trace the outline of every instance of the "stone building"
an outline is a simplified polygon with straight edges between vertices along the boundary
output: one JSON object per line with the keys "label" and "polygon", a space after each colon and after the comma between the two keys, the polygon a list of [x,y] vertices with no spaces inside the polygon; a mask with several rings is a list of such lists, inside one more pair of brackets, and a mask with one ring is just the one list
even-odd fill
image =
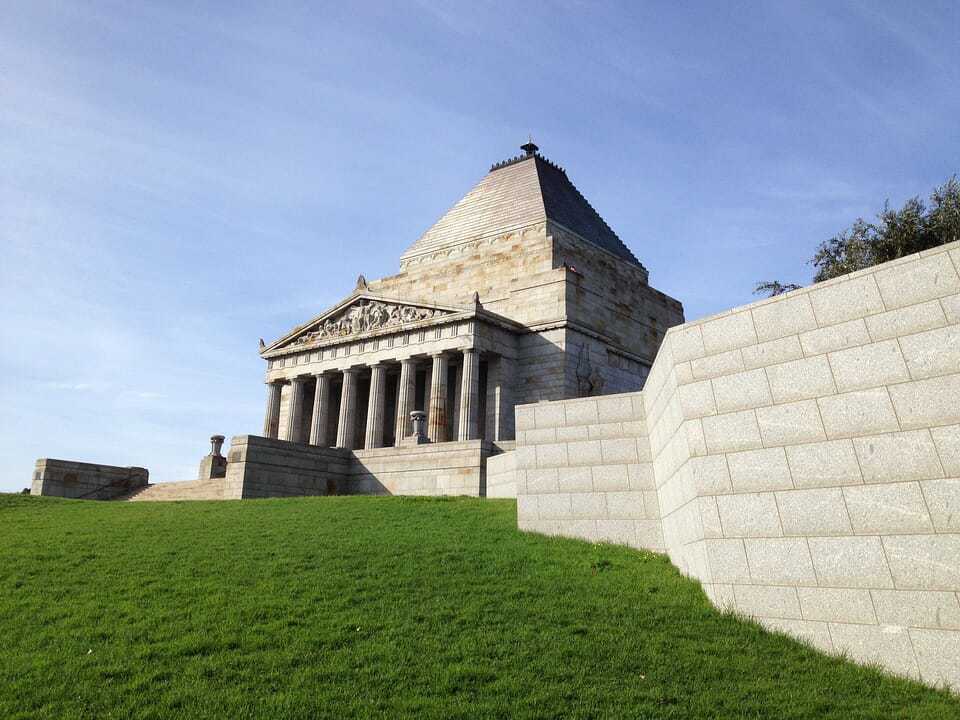
{"label": "stone building", "polygon": [[[540,156],[531,142],[522,156],[496,165],[471,191],[402,255],[399,274],[357,286],[341,303],[260,349],[267,362],[268,401],[263,436],[234,436],[226,459],[219,454],[223,436],[215,435],[197,481],[148,485],[147,470],[41,458],[34,473],[32,493],[76,498],[155,500],[373,493],[515,497],[521,530],[619,543],[665,553],[683,573],[699,580],[711,601],[820,648],[936,685],[960,689],[960,270],[959,241],[683,325],[681,304],[648,286],[647,272],[557,167]],[[429,443],[411,436],[410,416],[427,414]]]}
{"label": "stone building", "polygon": [[366,450],[411,442],[411,411],[424,410],[431,443],[476,440],[500,443],[514,440],[514,405],[641,389],[666,329],[684,321],[681,303],[649,286],[648,272],[557,165],[543,157],[532,142],[522,146],[523,155],[493,165],[485,177],[401,255],[399,274],[369,282],[361,276],[351,296],[260,349],[267,366],[268,397],[263,436],[316,446]]}

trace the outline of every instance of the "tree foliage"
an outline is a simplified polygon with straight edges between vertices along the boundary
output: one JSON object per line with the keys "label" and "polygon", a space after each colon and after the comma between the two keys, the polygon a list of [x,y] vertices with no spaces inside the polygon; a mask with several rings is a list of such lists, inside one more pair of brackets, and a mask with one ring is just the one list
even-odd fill
{"label": "tree foliage", "polygon": [[765,295],[768,297],[772,297],[780,295],[793,290],[799,289],[802,286],[792,283],[783,283],[775,280],[773,281],[762,281],[758,283],[753,291],[755,295]]}
{"label": "tree foliage", "polygon": [[960,239],[960,183],[954,175],[931,193],[929,208],[919,196],[908,200],[900,210],[891,209],[888,201],[874,224],[859,218],[852,226],[819,246],[811,262],[817,270],[813,281],[820,282]]}
{"label": "tree foliage", "polygon": [[[858,218],[852,226],[820,244],[810,262],[816,269],[813,282],[824,281],[960,239],[960,182],[955,174],[931,193],[928,206],[919,196],[910,199],[899,209],[891,209],[887,200],[875,223]],[[772,297],[795,289],[801,286],[774,280],[761,282],[755,287],[754,294],[765,294]]]}

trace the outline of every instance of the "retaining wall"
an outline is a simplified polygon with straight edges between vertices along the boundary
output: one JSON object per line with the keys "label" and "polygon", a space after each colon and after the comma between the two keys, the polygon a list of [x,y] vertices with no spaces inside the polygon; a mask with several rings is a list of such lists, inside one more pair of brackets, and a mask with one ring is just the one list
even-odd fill
{"label": "retaining wall", "polygon": [[522,529],[599,541],[617,542],[639,548],[662,551],[664,547],[651,450],[646,431],[644,399],[641,393],[623,394],[521,406],[516,409],[517,446],[513,453],[515,459],[519,525]]}
{"label": "retaining wall", "polygon": [[338,494],[345,492],[347,486],[350,462],[349,451],[336,448],[322,448],[252,435],[232,437],[224,486],[224,499],[231,499]]}
{"label": "retaining wall", "polygon": [[497,442],[499,454],[488,457],[486,465],[486,491],[485,496],[489,498],[517,498],[515,453],[514,452],[515,442]]}
{"label": "retaining wall", "polygon": [[343,494],[461,495],[482,495],[485,474],[484,461],[491,451],[491,444],[480,440],[404,446],[354,451],[337,448],[324,448],[257,436],[246,435],[232,437],[224,487],[224,499]]}
{"label": "retaining wall", "polygon": [[[960,259],[960,244],[955,243],[669,330],[642,392],[619,397],[623,410],[620,439],[634,438],[639,461],[648,441],[664,546],[675,565],[700,581],[713,603],[751,615],[767,626],[803,638],[818,647],[930,682],[960,685]],[[622,463],[589,445],[591,429],[601,432],[603,398],[517,407],[518,522],[522,528],[597,539],[616,535],[621,498],[649,521],[653,496],[638,484],[633,499],[611,495],[595,480]],[[657,550],[656,542],[635,532],[627,543]],[[633,418],[625,420],[628,398]]]}
{"label": "retaining wall", "polygon": [[124,467],[42,458],[37,460],[31,486],[31,494],[78,499],[109,500],[148,484],[148,469],[137,467]]}
{"label": "retaining wall", "polygon": [[425,444],[352,451],[348,485],[345,492],[353,494],[439,495],[481,495],[485,474],[484,461],[491,452],[491,443],[479,440]]}

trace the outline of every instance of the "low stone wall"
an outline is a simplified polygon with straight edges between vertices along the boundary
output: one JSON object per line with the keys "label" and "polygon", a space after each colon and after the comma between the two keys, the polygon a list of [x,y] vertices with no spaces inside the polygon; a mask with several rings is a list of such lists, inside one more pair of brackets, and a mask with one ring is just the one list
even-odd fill
{"label": "low stone wall", "polygon": [[641,392],[592,398],[540,403],[516,408],[517,440],[515,455],[519,528],[599,541],[617,542],[643,549],[663,551],[664,547],[650,446],[647,438],[643,397]]}
{"label": "low stone wall", "polygon": [[[955,243],[669,330],[642,392],[627,396],[643,407],[645,422],[624,428],[624,436],[649,441],[665,549],[676,566],[699,580],[714,603],[753,616],[768,627],[798,636],[825,650],[879,664],[893,672],[960,689],[960,272],[960,244]],[[518,521],[523,528],[587,537],[573,522],[578,511],[601,525],[596,490],[561,493],[560,477],[574,477],[585,454],[571,451],[574,433],[590,435],[593,415],[578,421],[578,400],[517,408],[517,463],[527,474],[518,498]],[[605,460],[593,454],[590,478]]]}
{"label": "low stone wall", "polygon": [[347,490],[351,458],[349,451],[335,448],[322,448],[252,435],[232,437],[224,486],[224,499],[237,499],[313,495],[343,494]]}
{"label": "low stone wall", "polygon": [[517,498],[515,442],[511,442],[497,443],[500,453],[489,457],[486,464],[486,498]]}
{"label": "low stone wall", "polygon": [[355,494],[430,495],[458,495],[481,496],[485,475],[484,462],[491,451],[491,444],[480,440],[426,444],[352,451],[349,478],[345,492]]}
{"label": "low stone wall", "polygon": [[148,484],[149,474],[147,469],[138,467],[124,467],[42,458],[37,460],[32,480],[31,494],[76,499],[109,500]]}
{"label": "low stone wall", "polygon": [[447,495],[482,495],[485,476],[484,463],[492,448],[490,444],[480,440],[350,451],[336,448],[323,448],[256,436],[236,436],[231,440],[224,490],[224,499],[343,494]]}

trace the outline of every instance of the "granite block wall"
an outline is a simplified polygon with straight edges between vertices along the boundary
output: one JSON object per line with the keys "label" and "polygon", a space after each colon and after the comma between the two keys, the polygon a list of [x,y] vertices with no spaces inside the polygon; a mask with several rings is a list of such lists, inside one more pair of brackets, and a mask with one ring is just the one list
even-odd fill
{"label": "granite block wall", "polygon": [[500,454],[488,456],[486,467],[486,498],[516,498],[516,457],[513,452],[514,442],[504,442],[497,444],[501,451]]}
{"label": "granite block wall", "polygon": [[350,451],[337,448],[322,448],[252,435],[234,436],[227,456],[228,462],[223,495],[224,499],[237,499],[294,496],[338,494],[344,491],[348,482],[350,463]]}
{"label": "granite block wall", "polygon": [[235,436],[231,442],[223,494],[224,499],[345,494],[444,495],[482,495],[485,481],[485,460],[492,450],[491,443],[479,440],[350,451],[338,448],[324,448],[257,436]]}
{"label": "granite block wall", "polygon": [[148,483],[149,474],[147,469],[138,467],[123,467],[45,458],[37,459],[31,483],[31,494],[76,499],[107,500],[126,494],[138,488],[145,487]]}
{"label": "granite block wall", "polygon": [[663,551],[664,546],[642,395],[632,393],[543,403],[516,408],[517,444],[513,457],[518,507],[518,522],[521,529],[582,538],[588,540],[617,542],[644,549]]}
{"label": "granite block wall", "polygon": [[426,495],[432,496],[449,495],[481,496],[485,480],[485,461],[492,448],[490,443],[478,440],[352,451],[350,455],[348,478],[344,492],[350,494]]}
{"label": "granite block wall", "polygon": [[[893,672],[960,688],[960,274],[960,243],[941,247],[669,330],[642,392],[625,396],[643,407],[642,422],[623,429],[624,435],[648,441],[664,547],[676,566],[700,581],[713,603],[754,617],[768,627],[798,636],[825,650],[879,664]],[[610,522],[591,493],[558,501],[559,477],[577,468],[549,439],[549,429],[571,438],[590,429],[592,417],[576,423],[571,401],[517,408],[518,520],[521,528],[589,538],[590,534],[572,521],[588,512],[596,528]],[[604,456],[577,454],[592,472],[604,470]],[[647,496],[633,500],[633,513],[648,512]]]}

